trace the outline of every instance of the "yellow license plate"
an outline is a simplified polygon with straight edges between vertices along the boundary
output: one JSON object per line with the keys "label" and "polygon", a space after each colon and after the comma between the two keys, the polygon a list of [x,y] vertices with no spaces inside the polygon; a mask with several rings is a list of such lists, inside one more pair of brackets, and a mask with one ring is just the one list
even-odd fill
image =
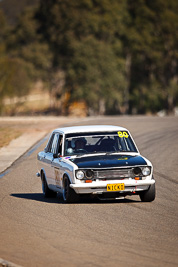
{"label": "yellow license plate", "polygon": [[107,191],[121,191],[125,189],[125,187],[124,183],[119,183],[121,184],[107,184]]}

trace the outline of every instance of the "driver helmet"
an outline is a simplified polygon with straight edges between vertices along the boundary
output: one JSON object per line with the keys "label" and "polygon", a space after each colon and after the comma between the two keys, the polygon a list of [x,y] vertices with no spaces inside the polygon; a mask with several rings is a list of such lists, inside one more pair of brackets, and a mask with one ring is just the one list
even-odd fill
{"label": "driver helmet", "polygon": [[84,143],[84,147],[85,146],[87,142],[85,138],[83,137],[79,138],[73,138],[71,142],[71,147],[74,148],[76,147],[76,143],[77,141],[82,142]]}

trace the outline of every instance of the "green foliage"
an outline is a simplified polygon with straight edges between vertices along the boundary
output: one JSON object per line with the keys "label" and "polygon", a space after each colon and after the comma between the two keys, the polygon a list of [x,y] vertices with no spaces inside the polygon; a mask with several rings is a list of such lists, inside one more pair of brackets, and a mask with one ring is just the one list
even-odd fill
{"label": "green foliage", "polygon": [[16,26],[13,30],[11,35],[7,39],[7,48],[11,56],[20,58],[24,61],[28,63],[29,67],[28,72],[29,77],[33,80],[44,79],[47,73],[52,66],[52,54],[49,50],[48,44],[43,42],[40,35],[38,33],[38,29],[39,27],[38,22],[35,17],[36,8],[27,8],[21,15]]}
{"label": "green foliage", "polygon": [[[124,92],[126,85],[124,60],[122,54],[121,47],[117,46],[118,42],[116,36],[122,34],[124,26],[121,22],[123,17],[122,13],[124,6],[124,1],[101,1],[85,0],[71,1],[68,0],[64,1],[55,1],[55,3],[41,1],[38,17],[41,24],[41,32],[48,41],[51,48],[54,54],[54,65],[59,66],[66,71],[66,82],[65,86],[71,97],[70,102],[79,99],[83,99],[92,110],[97,113],[102,113],[113,108],[113,103],[118,102],[118,106],[117,111],[119,111],[119,105],[122,105]],[[102,112],[100,106],[100,100],[103,104]],[[116,53],[120,53],[120,57],[116,57]]]}
{"label": "green foliage", "polygon": [[[178,15],[178,2],[174,0],[157,0],[153,1],[137,0],[79,0],[75,1],[67,0],[40,0],[39,5],[23,10],[13,26],[9,27],[0,9],[0,57],[0,90],[1,98],[6,95],[10,96],[26,94],[30,87],[31,83],[40,79],[48,85],[50,93],[58,99],[64,99],[67,93],[68,104],[74,101],[82,100],[87,104],[89,114],[138,113],[156,112],[161,109],[166,109],[170,113],[178,103]],[[18,9],[22,9],[23,5],[31,4],[26,0]],[[18,11],[13,7],[14,12],[18,15]],[[10,11],[5,7],[8,16]],[[38,4],[38,0],[32,1]]]}
{"label": "green foliage", "polygon": [[3,58],[0,58],[0,93],[2,97],[5,96],[13,97],[17,96],[21,96],[27,93],[29,89],[29,82],[30,82],[27,75],[27,71],[28,65],[24,62],[22,60],[13,58],[13,59],[5,57],[1,57]]}
{"label": "green foliage", "polygon": [[[134,109],[138,112],[146,112],[148,109],[153,112],[159,109],[167,108],[168,109],[172,109],[177,101],[177,95],[175,90],[173,94],[175,98],[173,101],[175,103],[170,108],[168,98],[170,87],[170,83],[172,79],[177,83],[178,79],[177,75],[178,71],[178,51],[177,47],[178,39],[178,18],[177,14],[178,10],[178,2],[173,0],[168,1],[160,0],[151,1],[135,0],[136,1],[128,0],[128,9],[130,20],[128,24],[128,35],[126,36],[125,43],[132,56],[132,60],[130,82],[130,94],[131,98],[130,105],[130,110]],[[143,101],[143,90],[146,97],[144,102]],[[157,85],[153,90],[149,90],[155,86],[155,80]],[[138,103],[145,103],[143,106]],[[153,95],[149,97],[151,91]],[[140,89],[140,94],[137,93]]]}
{"label": "green foliage", "polygon": [[0,22],[3,27],[1,27],[0,35],[0,39],[2,39],[2,45],[0,45],[0,93],[1,101],[0,105],[2,111],[3,99],[4,97],[8,97],[12,98],[18,96],[26,95],[29,91],[33,82],[40,79],[47,80],[46,76],[48,72],[52,65],[51,59],[52,57],[48,47],[48,44],[43,42],[37,32],[38,28],[38,23],[35,19],[35,8],[29,8],[24,11],[19,18],[17,23],[15,27],[7,27],[5,22],[5,18],[1,17]]}
{"label": "green foliage", "polygon": [[72,100],[85,99],[88,106],[93,107],[94,110],[100,113],[100,108],[98,104],[101,99],[105,103],[107,108],[111,108],[115,99],[122,104],[122,91],[124,90],[125,84],[124,78],[122,72],[118,73],[119,71],[116,59],[111,46],[103,42],[97,40],[91,37],[89,37],[81,42],[77,42],[75,46],[75,50],[74,55],[70,63],[68,71],[67,81],[67,85],[69,88],[72,96]]}
{"label": "green foliage", "polygon": [[4,97],[8,97],[12,98],[15,97],[19,97],[27,94],[30,88],[30,80],[27,74],[28,72],[28,64],[21,60],[22,59],[14,58],[12,59],[5,56],[4,57],[0,57],[0,100],[1,98],[0,105],[0,112],[3,108],[3,99]]}
{"label": "green foliage", "polygon": [[18,17],[23,11],[26,7],[28,7],[33,6],[38,4],[39,0],[25,0],[21,1],[17,0],[1,0],[0,3],[0,7],[6,15],[7,20],[11,25],[15,25]]}
{"label": "green foliage", "polygon": [[5,37],[7,29],[7,23],[6,19],[2,10],[0,8],[0,42],[3,42],[3,40]]}

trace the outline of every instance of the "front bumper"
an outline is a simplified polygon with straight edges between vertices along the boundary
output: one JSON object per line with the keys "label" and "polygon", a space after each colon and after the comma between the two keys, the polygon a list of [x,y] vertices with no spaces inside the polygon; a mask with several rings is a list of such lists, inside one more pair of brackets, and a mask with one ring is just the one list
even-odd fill
{"label": "front bumper", "polygon": [[88,193],[95,194],[99,194],[106,193],[107,191],[107,184],[117,184],[124,183],[125,185],[125,189],[122,191],[113,191],[115,192],[122,193],[137,192],[141,191],[146,190],[150,187],[149,186],[155,183],[155,181],[154,179],[144,180],[135,180],[131,179],[129,180],[124,180],[104,181],[98,181],[90,183],[72,184],[70,184],[70,186],[76,193],[81,194],[90,194]]}

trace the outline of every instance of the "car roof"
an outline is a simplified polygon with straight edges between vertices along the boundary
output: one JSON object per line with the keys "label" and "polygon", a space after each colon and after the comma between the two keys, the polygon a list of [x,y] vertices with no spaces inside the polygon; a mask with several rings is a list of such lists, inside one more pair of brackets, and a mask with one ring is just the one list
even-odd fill
{"label": "car roof", "polygon": [[119,126],[105,125],[89,125],[87,126],[76,126],[70,127],[58,128],[53,131],[54,132],[58,132],[66,134],[71,133],[75,133],[92,132],[105,132],[122,131],[127,131],[127,129]]}

